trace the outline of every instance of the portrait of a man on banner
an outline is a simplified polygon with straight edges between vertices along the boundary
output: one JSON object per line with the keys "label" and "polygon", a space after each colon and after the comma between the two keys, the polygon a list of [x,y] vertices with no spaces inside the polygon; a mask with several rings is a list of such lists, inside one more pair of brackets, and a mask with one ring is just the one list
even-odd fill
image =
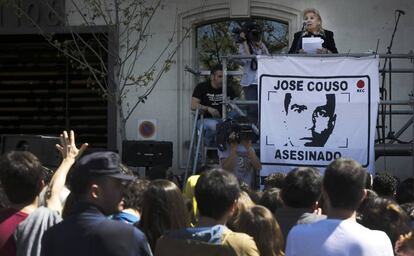
{"label": "portrait of a man on banner", "polygon": [[336,117],[335,111],[336,99],[335,94],[325,94],[326,102],[314,107],[309,102],[302,100],[298,97],[292,96],[292,93],[285,93],[284,98],[284,110],[286,119],[283,122],[284,128],[286,129],[287,139],[285,146],[300,147],[324,147],[335,127]]}

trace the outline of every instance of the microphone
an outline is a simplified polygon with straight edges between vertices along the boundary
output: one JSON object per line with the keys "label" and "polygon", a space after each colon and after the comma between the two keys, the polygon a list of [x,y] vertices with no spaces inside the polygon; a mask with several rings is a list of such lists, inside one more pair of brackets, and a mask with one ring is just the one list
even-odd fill
{"label": "microphone", "polygon": [[307,26],[307,22],[303,22],[302,30],[303,32],[306,26]]}
{"label": "microphone", "polygon": [[294,52],[299,53],[300,49],[301,49],[302,41],[303,35],[304,37],[305,27],[307,26],[307,22],[303,22],[301,31],[300,36],[298,42],[297,40],[296,51]]}
{"label": "microphone", "polygon": [[395,12],[399,13],[401,15],[405,15],[405,11],[398,9],[396,9]]}

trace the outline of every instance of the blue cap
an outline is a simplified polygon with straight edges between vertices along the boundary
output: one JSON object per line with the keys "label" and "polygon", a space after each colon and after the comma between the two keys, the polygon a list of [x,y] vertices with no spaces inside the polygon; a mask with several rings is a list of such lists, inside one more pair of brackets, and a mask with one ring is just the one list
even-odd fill
{"label": "blue cap", "polygon": [[117,179],[133,181],[135,177],[131,175],[126,174],[121,167],[121,163],[120,158],[118,154],[113,152],[96,152],[87,155],[81,158],[76,165],[73,171],[75,175],[98,176],[107,176],[112,177]]}

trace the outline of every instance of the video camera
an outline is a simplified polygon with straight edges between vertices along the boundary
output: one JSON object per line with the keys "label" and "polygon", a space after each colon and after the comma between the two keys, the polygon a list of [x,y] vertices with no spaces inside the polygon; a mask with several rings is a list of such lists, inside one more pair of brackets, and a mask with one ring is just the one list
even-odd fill
{"label": "video camera", "polygon": [[[248,122],[241,122],[236,120],[229,119],[221,123],[217,124],[216,128],[217,132],[216,137],[218,147],[220,151],[224,151],[227,149],[227,145],[233,142],[237,142],[238,144],[243,140],[248,140],[255,141],[258,139],[258,135],[254,131],[252,123]],[[230,135],[234,132],[235,134],[234,141],[230,139]]]}
{"label": "video camera", "polygon": [[248,21],[244,23],[242,27],[232,29],[232,33],[235,34],[235,41],[238,43],[243,43],[245,39],[240,37],[240,33],[244,32],[247,41],[250,42],[258,42],[261,40],[262,32],[261,27],[256,23],[252,21]]}

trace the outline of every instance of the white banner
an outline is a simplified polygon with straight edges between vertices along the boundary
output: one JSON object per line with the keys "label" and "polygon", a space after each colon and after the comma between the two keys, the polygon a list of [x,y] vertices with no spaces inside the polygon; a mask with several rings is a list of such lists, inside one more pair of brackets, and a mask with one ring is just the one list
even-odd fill
{"label": "white banner", "polygon": [[361,58],[339,57],[311,57],[277,56],[273,57],[259,56],[258,61],[260,118],[260,156],[263,167],[261,173],[262,177],[274,172],[287,172],[297,166],[310,166],[318,168],[323,172],[326,166],[336,158],[342,157],[354,159],[360,163],[372,173],[375,164],[374,148],[375,130],[379,99],[379,59],[374,57]]}

